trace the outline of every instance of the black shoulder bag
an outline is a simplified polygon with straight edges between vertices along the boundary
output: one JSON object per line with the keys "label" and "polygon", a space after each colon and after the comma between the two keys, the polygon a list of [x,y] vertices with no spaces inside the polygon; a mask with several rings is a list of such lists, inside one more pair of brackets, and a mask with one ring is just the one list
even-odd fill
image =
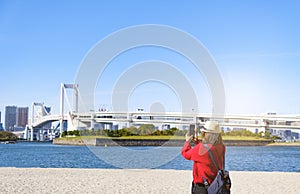
{"label": "black shoulder bag", "polygon": [[224,158],[224,169],[221,170],[218,166],[216,161],[210,149],[207,144],[203,144],[208,151],[211,158],[214,164],[218,170],[218,172],[215,178],[210,185],[209,185],[207,181],[203,176],[204,184],[208,192],[208,194],[230,194],[231,182],[231,180],[229,176],[229,172],[225,170],[225,155]]}

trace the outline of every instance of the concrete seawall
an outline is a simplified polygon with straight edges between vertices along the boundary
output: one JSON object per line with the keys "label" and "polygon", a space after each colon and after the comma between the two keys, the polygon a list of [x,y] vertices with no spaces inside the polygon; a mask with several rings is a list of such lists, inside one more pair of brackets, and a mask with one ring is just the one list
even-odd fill
{"label": "concrete seawall", "polygon": [[[68,139],[54,139],[53,144],[61,145],[65,145],[98,146],[181,146],[184,144],[184,140],[179,140],[173,139],[169,140],[163,139],[130,139],[118,139],[96,138],[81,138],[83,139],[78,138],[74,139],[75,138],[72,138]],[[271,143],[271,140],[224,140],[224,144],[227,146],[265,146]]]}
{"label": "concrete seawall", "polygon": [[264,146],[268,145],[272,143],[272,140],[223,140],[224,144],[227,146]]}

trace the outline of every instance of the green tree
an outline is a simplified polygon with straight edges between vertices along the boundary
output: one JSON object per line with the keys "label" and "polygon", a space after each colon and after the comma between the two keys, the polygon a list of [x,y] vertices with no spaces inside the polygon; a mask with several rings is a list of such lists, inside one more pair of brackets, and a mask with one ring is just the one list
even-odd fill
{"label": "green tree", "polygon": [[[80,136],[79,131],[78,130],[74,130],[73,132],[72,130],[72,135],[76,136]],[[70,132],[71,132],[71,131],[70,130]],[[71,135],[71,134],[70,133],[70,135]]]}
{"label": "green tree", "polygon": [[267,139],[271,139],[271,133],[270,132],[266,132],[265,135],[266,140]]}
{"label": "green tree", "polygon": [[151,135],[155,130],[155,126],[152,124],[145,124],[141,125],[138,129],[139,131],[139,135]]}
{"label": "green tree", "polygon": [[121,136],[129,136],[133,134],[130,132],[131,131],[126,128],[124,128],[120,130],[119,129]]}
{"label": "green tree", "polygon": [[63,137],[67,136],[68,132],[67,131],[63,131],[61,135],[61,137]]}
{"label": "green tree", "polygon": [[188,131],[186,130],[178,130],[180,129],[177,130],[175,135],[178,136],[185,136]]}
{"label": "green tree", "polygon": [[160,136],[161,135],[161,131],[160,130],[156,130],[150,135],[156,136]]}
{"label": "green tree", "polygon": [[69,131],[68,130],[67,135],[72,136],[74,135],[73,131]]}
{"label": "green tree", "polygon": [[79,132],[80,136],[88,136],[89,134],[88,130],[89,131],[90,130],[85,129],[84,130],[80,130]]}
{"label": "green tree", "polygon": [[14,134],[10,132],[2,131],[0,131],[0,141],[13,141],[17,140],[17,136]]}
{"label": "green tree", "polygon": [[129,132],[131,135],[138,135],[139,134],[138,130],[135,126],[131,126],[128,128],[126,128]]}
{"label": "green tree", "polygon": [[270,138],[274,141],[275,140],[280,140],[282,138],[278,136],[273,136]]}
{"label": "green tree", "polygon": [[108,135],[108,136],[113,137],[121,137],[122,135],[119,130],[109,130]]}
{"label": "green tree", "polygon": [[174,127],[168,130],[168,135],[175,135],[177,133],[178,129]]}

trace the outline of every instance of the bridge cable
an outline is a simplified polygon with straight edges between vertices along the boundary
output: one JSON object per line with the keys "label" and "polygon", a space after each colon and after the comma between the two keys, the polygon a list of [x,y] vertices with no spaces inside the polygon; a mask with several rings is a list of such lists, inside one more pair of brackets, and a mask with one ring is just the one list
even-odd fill
{"label": "bridge cable", "polygon": [[[86,107],[83,102],[82,97],[80,93],[78,88],[77,87],[78,97],[78,103],[80,103],[83,108],[83,110],[86,110]],[[79,106],[78,107],[79,109]],[[79,113],[79,110],[78,111]]]}
{"label": "bridge cable", "polygon": [[64,89],[65,99],[66,99],[69,110],[69,112],[71,112],[72,114],[73,111],[70,104],[68,97],[68,95],[65,88]]}

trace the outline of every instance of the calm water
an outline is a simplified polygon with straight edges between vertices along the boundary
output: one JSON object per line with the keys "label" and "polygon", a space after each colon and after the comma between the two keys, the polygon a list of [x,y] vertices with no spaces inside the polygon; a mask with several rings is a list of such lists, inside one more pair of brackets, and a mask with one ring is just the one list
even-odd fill
{"label": "calm water", "polygon": [[[184,170],[192,170],[192,162],[183,159],[179,153],[181,148],[177,147],[167,147],[160,149],[153,147],[121,147],[97,147],[65,146],[53,145],[50,143],[24,143],[13,144],[0,144],[0,167],[29,167],[52,168],[141,168],[171,169]],[[300,147],[227,147],[226,160],[226,169],[233,171],[271,171],[294,172],[300,172]]]}

